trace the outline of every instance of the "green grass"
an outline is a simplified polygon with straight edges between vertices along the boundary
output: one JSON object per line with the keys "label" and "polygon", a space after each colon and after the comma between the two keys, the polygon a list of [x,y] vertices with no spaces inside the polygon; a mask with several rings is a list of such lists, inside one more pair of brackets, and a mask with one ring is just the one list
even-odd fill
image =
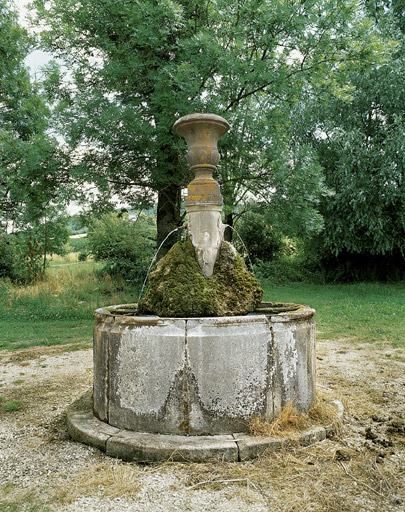
{"label": "green grass", "polygon": [[323,285],[300,283],[285,285],[274,285],[264,281],[264,300],[271,301],[291,302],[307,304],[316,310],[317,339],[344,339],[363,342],[389,342],[394,346],[405,346],[405,282],[393,283],[364,283],[340,285]]}
{"label": "green grass", "polygon": [[[35,346],[68,345],[70,349],[90,347],[92,342],[93,312],[98,307],[109,305],[136,302],[139,290],[126,282],[119,282],[109,279],[101,279],[95,272],[102,264],[90,261],[76,263],[72,254],[63,259],[59,258],[52,261],[44,280],[30,286],[18,287],[5,280],[0,280],[0,349],[12,350]],[[364,283],[349,285],[328,285],[301,283],[285,285],[274,285],[265,281],[261,284],[265,290],[264,299],[270,301],[293,302],[307,304],[316,309],[317,339],[341,339],[365,342],[388,342],[395,346],[405,345],[405,282],[391,284],[375,283]]]}
{"label": "green grass", "polygon": [[102,264],[91,261],[72,263],[72,258],[69,254],[65,259],[58,258],[52,261],[44,279],[33,285],[17,287],[6,280],[0,280],[0,349],[12,350],[34,346],[74,344],[78,348],[90,347],[92,342],[93,314],[94,310],[102,306],[137,301],[138,289],[128,283],[100,277],[94,272],[100,268]]}
{"label": "green grass", "polygon": [[4,412],[14,412],[20,410],[22,406],[22,402],[18,400],[9,400],[11,401],[6,401],[2,403],[2,408]]}
{"label": "green grass", "polygon": [[0,322],[0,349],[18,349],[41,345],[46,346],[54,345],[75,344],[79,345],[84,348],[91,347],[93,323],[92,315],[90,312],[86,320],[76,320],[73,318],[69,320],[60,320],[56,318],[46,320],[29,322],[13,319],[9,322]]}

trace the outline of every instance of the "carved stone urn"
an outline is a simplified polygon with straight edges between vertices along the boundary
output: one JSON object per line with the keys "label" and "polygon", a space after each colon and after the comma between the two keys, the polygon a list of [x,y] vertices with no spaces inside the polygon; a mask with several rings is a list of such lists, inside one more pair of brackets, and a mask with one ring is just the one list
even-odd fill
{"label": "carved stone urn", "polygon": [[212,176],[220,159],[217,144],[218,139],[228,131],[230,126],[226,120],[218,115],[197,113],[182,117],[174,125],[174,131],[185,138],[188,147],[187,160],[196,177],[188,184],[188,195],[185,199],[185,206],[188,217],[188,227],[189,235],[195,249],[197,260],[206,278],[212,276],[214,266],[221,243],[223,239],[224,228],[221,217],[222,201],[219,185]]}

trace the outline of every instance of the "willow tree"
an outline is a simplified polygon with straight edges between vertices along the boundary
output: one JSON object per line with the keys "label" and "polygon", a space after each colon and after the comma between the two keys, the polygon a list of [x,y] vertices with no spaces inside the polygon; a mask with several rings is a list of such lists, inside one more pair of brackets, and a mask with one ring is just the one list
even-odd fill
{"label": "willow tree", "polygon": [[[253,189],[273,190],[276,165],[261,150],[272,142],[288,140],[275,132],[283,123],[273,123],[274,118],[285,116],[290,106],[297,102],[303,85],[332,73],[347,60],[367,58],[365,46],[357,43],[364,32],[362,17],[356,0],[299,1],[295,0],[204,0],[33,0],[36,24],[42,25],[42,46],[64,61],[64,66],[49,65],[47,86],[55,102],[55,108],[66,139],[73,147],[82,149],[78,153],[89,180],[95,181],[106,194],[117,194],[123,199],[141,202],[156,192],[158,197],[157,218],[158,244],[180,223],[180,191],[190,178],[182,157],[184,145],[172,131],[173,122],[179,117],[192,112],[215,112],[228,118],[234,130],[233,149],[236,156],[222,175],[228,215],[233,215],[233,202],[241,196],[235,187],[241,181],[247,190],[255,182]],[[247,128],[251,134],[249,151],[237,154],[243,144]],[[243,119],[261,118],[258,126],[247,127]],[[291,156],[287,147],[283,157],[290,162]],[[226,140],[221,148],[228,154]]]}
{"label": "willow tree", "polygon": [[356,66],[349,64],[341,71],[340,79],[347,84],[347,90],[325,96],[320,90],[313,90],[303,99],[302,104],[292,115],[295,120],[296,135],[305,143],[309,143],[317,154],[331,195],[319,205],[324,221],[324,228],[320,235],[319,245],[320,253],[333,274],[344,279],[397,278],[405,274],[405,88],[405,30],[400,2],[382,2],[370,2],[368,7],[374,21],[373,30],[380,43],[375,39],[374,52],[382,54],[378,65],[365,61]]}

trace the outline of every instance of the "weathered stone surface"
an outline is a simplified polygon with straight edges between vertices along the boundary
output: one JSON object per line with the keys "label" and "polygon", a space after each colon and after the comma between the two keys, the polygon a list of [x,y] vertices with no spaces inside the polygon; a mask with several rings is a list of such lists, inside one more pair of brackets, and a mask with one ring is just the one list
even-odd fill
{"label": "weathered stone surface", "polygon": [[99,419],[103,421],[108,421],[108,414],[109,374],[108,370],[109,366],[109,339],[112,325],[111,317],[104,317],[101,323],[94,328],[93,339],[93,359],[94,381],[93,387],[95,410]]}
{"label": "weathered stone surface", "polygon": [[326,439],[327,435],[327,433],[325,427],[324,427],[318,426],[320,427],[314,427],[303,433],[298,441],[302,446],[307,446],[319,441]]}
{"label": "weathered stone surface", "polygon": [[214,266],[223,237],[224,227],[221,220],[222,198],[219,185],[212,176],[220,157],[217,147],[217,139],[229,129],[229,123],[222,117],[212,114],[199,114],[185,115],[175,123],[174,130],[186,139],[188,148],[187,159],[192,169],[195,173],[195,177],[188,186],[188,194],[185,200],[185,207],[187,212],[189,237],[194,247],[197,261],[205,277],[212,277]]}
{"label": "weathered stone surface", "polygon": [[222,242],[215,265],[213,276],[209,278],[205,277],[196,259],[194,247],[190,241],[176,243],[165,256],[159,262],[155,271],[151,272],[149,279],[148,290],[139,303],[139,313],[154,314],[164,317],[201,317],[241,315],[254,311],[261,300],[263,293],[259,283],[247,269],[243,260],[228,242]]}
{"label": "weathered stone surface", "polygon": [[[232,435],[192,436],[166,435],[121,430],[110,426],[94,416],[92,410],[93,405],[90,391],[69,407],[67,415],[67,425],[70,436],[76,441],[91,445],[107,453],[108,455],[130,461],[150,462],[166,460],[200,462],[205,462],[215,458],[226,461],[242,461],[255,458],[265,451],[277,451],[295,444],[307,445],[324,439],[331,430],[331,425],[316,427],[289,437],[256,437],[242,433],[236,433]],[[338,416],[343,415],[343,405],[338,401],[334,401],[338,411]]]}
{"label": "weathered stone surface", "polygon": [[314,427],[303,432],[298,432],[287,437],[278,436],[273,437],[271,436],[257,437],[242,433],[236,433],[233,436],[238,445],[239,453],[239,458],[241,461],[253,459],[267,451],[272,452],[280,451],[282,449],[286,449],[291,446],[297,445],[306,446],[325,439],[327,434],[326,427]]}
{"label": "weathered stone surface", "polygon": [[147,325],[134,323],[127,325],[120,323],[114,324],[111,330],[109,380],[110,384],[109,395],[109,423],[119,427],[140,431],[174,433],[182,432],[179,427],[183,420],[182,406],[180,402],[182,395],[182,383],[178,381],[185,364],[184,337],[186,321],[174,319],[172,320],[161,320],[158,325]]}
{"label": "weathered stone surface", "polygon": [[[306,445],[323,440],[331,429],[331,425],[316,427],[289,437],[256,437],[242,433],[236,433],[232,435],[194,436],[165,435],[131,431],[114,428],[99,420],[93,415],[91,393],[87,393],[68,408],[67,421],[69,433],[74,440],[91,445],[105,452],[109,455],[129,461],[150,462],[166,460],[200,462],[206,462],[213,459],[217,459],[230,462],[247,460],[255,458],[266,451],[278,451],[298,444]],[[343,408],[341,402],[335,401],[339,416],[343,414]]]}
{"label": "weathered stone surface", "polygon": [[256,458],[266,451],[276,452],[281,450],[283,446],[282,439],[275,437],[257,437],[242,433],[235,433],[233,436],[238,446],[239,454],[239,460],[242,461],[250,460]]}
{"label": "weathered stone surface", "polygon": [[69,435],[76,441],[93,446],[105,452],[107,440],[113,435],[118,433],[119,429],[101,421],[93,415],[91,393],[87,393],[77,401],[68,409],[67,416],[67,425]]}
{"label": "weathered stone surface", "polygon": [[315,358],[315,324],[312,319],[298,319],[296,313],[285,315],[291,319],[286,321],[275,316],[271,316],[273,333],[273,356],[274,360],[272,392],[272,411],[268,408],[267,415],[276,418],[288,401],[292,401],[293,406],[300,412],[304,412],[308,410],[315,396],[316,363]]}
{"label": "weathered stone surface", "polygon": [[187,206],[188,223],[188,235],[195,249],[195,256],[204,276],[209,278],[213,275],[216,259],[222,242],[225,227],[222,223],[221,217],[222,205],[208,204],[201,204],[199,205],[191,205]]}
{"label": "weathered stone surface", "polygon": [[271,330],[267,320],[264,316],[234,317],[230,323],[229,318],[196,319],[187,321],[187,346],[190,370],[197,385],[197,395],[191,405],[190,423],[192,431],[212,433],[232,433],[246,428],[252,415],[264,415],[269,376],[271,372],[268,355],[271,349]]}
{"label": "weathered stone surface", "polygon": [[106,454],[113,456],[129,461],[154,462],[164,460],[182,461],[196,462],[207,461],[211,459],[219,459],[229,462],[234,462],[238,461],[238,449],[236,444],[231,436],[182,436],[154,434],[136,432],[121,431],[119,434],[112,437],[107,441],[107,445]]}
{"label": "weathered stone surface", "polygon": [[[100,419],[107,410],[108,423],[120,428],[153,433],[202,435],[225,434],[246,430],[251,416],[262,416],[272,420],[289,401],[303,412],[310,408],[315,392],[315,356],[313,309],[295,306],[298,311],[270,315],[252,315],[218,318],[204,318],[186,319],[114,315],[114,308],[98,310],[94,349],[95,379],[100,377],[101,385],[95,384],[95,390],[105,393],[104,401],[95,395],[95,413]],[[108,343],[99,343],[103,336],[108,338]],[[97,352],[108,350],[108,357]],[[106,318],[115,320],[106,322]]]}

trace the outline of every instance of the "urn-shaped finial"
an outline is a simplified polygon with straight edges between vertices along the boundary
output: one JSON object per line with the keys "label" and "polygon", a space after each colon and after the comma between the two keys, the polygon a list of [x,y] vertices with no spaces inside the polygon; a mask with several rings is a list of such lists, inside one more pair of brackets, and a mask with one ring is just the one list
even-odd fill
{"label": "urn-shaped finial", "polygon": [[204,275],[208,277],[212,275],[217,254],[223,238],[224,227],[221,220],[222,198],[219,185],[212,176],[212,172],[215,170],[220,158],[217,146],[218,138],[229,130],[230,126],[226,120],[218,115],[197,113],[185,116],[178,120],[174,125],[174,129],[177,133],[185,138],[188,147],[187,160],[196,176],[188,186],[188,195],[185,199],[185,205],[188,217],[189,234],[196,251],[196,256]]}
{"label": "urn-shaped finial", "polygon": [[188,147],[187,160],[192,169],[195,167],[208,166],[215,168],[219,162],[220,156],[217,147],[217,142],[220,136],[225,134],[229,130],[230,126],[228,122],[223,118],[214,114],[207,114],[198,113],[181,117],[174,125],[174,131],[185,138]]}

